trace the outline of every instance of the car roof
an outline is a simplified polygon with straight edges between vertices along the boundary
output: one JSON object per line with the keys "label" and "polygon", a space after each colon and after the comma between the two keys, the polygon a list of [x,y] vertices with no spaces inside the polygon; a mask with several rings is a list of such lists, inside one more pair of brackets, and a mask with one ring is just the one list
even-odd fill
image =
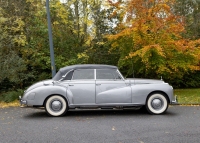
{"label": "car roof", "polygon": [[54,80],[58,80],[59,79],[65,74],[69,71],[71,70],[82,69],[117,69],[117,67],[115,66],[110,65],[96,64],[83,64],[79,65],[72,65],[61,68],[59,70],[57,73],[53,78]]}
{"label": "car roof", "polygon": [[116,68],[118,67],[109,65],[95,64],[82,64],[80,65],[73,65],[64,67],[60,69],[62,73],[63,72],[68,71],[74,69],[118,69]]}

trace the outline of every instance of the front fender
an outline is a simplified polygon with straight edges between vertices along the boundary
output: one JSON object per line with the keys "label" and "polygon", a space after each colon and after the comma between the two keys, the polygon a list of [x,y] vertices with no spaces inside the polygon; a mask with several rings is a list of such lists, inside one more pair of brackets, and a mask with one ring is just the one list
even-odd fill
{"label": "front fender", "polygon": [[173,93],[173,88],[167,84],[165,83],[161,84],[141,84],[133,85],[131,86],[132,90],[132,102],[136,104],[140,104],[145,105],[147,97],[148,97],[148,95],[154,92],[162,92],[166,94],[168,98],[170,103],[171,103],[172,100],[174,96]]}

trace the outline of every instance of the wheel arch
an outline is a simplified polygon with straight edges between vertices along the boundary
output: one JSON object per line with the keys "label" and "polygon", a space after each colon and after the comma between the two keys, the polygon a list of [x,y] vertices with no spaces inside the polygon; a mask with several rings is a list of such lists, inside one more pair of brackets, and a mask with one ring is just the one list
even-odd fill
{"label": "wheel arch", "polygon": [[61,94],[50,94],[52,95],[47,96],[44,101],[43,104],[44,108],[45,106],[45,104],[47,100],[51,97],[56,95],[59,96],[63,97],[66,102],[66,103],[69,108],[69,102],[66,96],[64,96]]}
{"label": "wheel arch", "polygon": [[147,105],[147,101],[150,96],[157,93],[159,94],[159,93],[165,96],[169,104],[170,102],[170,101],[169,97],[166,92],[158,90],[154,91],[153,91],[149,93],[146,99],[145,105],[146,103]]}

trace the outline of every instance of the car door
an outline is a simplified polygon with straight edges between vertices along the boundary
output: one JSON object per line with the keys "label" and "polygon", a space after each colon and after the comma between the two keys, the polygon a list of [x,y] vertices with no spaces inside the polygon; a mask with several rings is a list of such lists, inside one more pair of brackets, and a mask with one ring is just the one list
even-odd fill
{"label": "car door", "polygon": [[71,92],[72,97],[74,106],[75,105],[88,105],[95,104],[95,86],[94,73],[94,69],[78,69],[73,71],[72,79],[68,82],[68,92]]}
{"label": "car door", "polygon": [[96,69],[96,104],[110,104],[127,103],[131,103],[131,98],[132,100],[131,93],[131,87],[127,84],[125,82],[121,77],[117,71],[117,69]]}

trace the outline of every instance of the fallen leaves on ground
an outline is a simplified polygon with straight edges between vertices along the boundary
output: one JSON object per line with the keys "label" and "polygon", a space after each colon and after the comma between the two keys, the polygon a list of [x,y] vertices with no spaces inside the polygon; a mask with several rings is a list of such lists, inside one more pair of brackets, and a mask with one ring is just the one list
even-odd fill
{"label": "fallen leaves on ground", "polygon": [[20,106],[19,105],[19,101],[17,99],[16,101],[9,103],[4,102],[0,102],[0,108],[14,107]]}

